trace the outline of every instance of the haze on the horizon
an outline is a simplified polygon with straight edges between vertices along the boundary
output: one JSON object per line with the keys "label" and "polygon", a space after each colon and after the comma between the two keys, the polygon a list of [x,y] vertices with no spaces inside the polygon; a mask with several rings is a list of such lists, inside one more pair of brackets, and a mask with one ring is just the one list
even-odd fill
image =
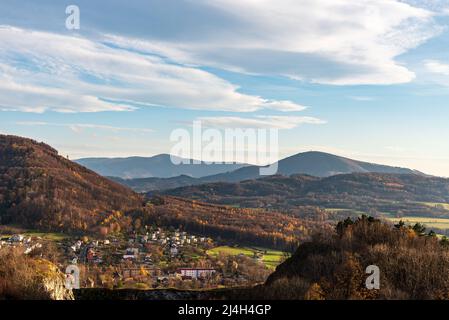
{"label": "haze on the horizon", "polygon": [[449,0],[332,0],[281,0],[275,1],[219,0],[133,1],[132,5],[119,1],[77,1],[81,14],[81,30],[72,31],[65,29],[66,3],[55,1],[3,0],[0,4],[0,133],[20,135],[46,142],[71,158],[147,156],[170,152],[170,132],[177,128],[188,128],[192,121],[201,120],[211,127],[255,126],[259,128],[272,127],[280,129],[280,158],[306,151],[323,151],[358,160],[410,168],[438,176],[449,176],[449,145],[444,139],[449,136],[449,54]]}

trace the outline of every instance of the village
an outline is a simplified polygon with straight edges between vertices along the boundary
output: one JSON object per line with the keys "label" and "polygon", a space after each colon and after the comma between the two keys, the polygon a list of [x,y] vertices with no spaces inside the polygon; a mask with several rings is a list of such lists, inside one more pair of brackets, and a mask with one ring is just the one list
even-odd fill
{"label": "village", "polygon": [[58,265],[63,272],[68,265],[76,265],[80,271],[80,286],[86,288],[95,288],[99,287],[115,289],[125,288],[142,289],[176,288],[183,289],[206,289],[253,284],[263,282],[270,271],[262,261],[263,254],[257,253],[250,257],[243,254],[232,255],[213,252],[217,246],[217,242],[210,238],[191,234],[177,229],[168,230],[156,227],[145,227],[145,232],[138,234],[107,236],[100,239],[96,239],[85,236],[77,238],[51,239],[23,234],[15,234],[8,237],[0,236],[0,249],[7,247],[16,247],[22,249],[24,254],[46,255],[48,246],[53,245],[59,253]]}

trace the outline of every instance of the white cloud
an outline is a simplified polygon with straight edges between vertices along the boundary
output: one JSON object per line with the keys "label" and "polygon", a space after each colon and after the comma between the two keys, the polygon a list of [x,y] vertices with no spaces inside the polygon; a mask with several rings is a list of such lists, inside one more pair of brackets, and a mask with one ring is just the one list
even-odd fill
{"label": "white cloud", "polygon": [[349,96],[348,98],[356,101],[360,101],[364,102],[376,100],[375,99],[374,97],[364,96]]}
{"label": "white cloud", "polygon": [[[431,11],[432,7],[418,8],[402,1],[386,0],[258,0],[197,0],[194,5],[201,5],[214,13],[218,12],[225,18],[216,22],[211,21],[209,30],[215,31],[215,36],[210,36],[209,31],[205,31],[193,23],[192,30],[199,31],[195,38],[190,30],[178,30],[179,36],[177,40],[154,35],[158,42],[115,37],[108,39],[118,45],[161,54],[194,65],[208,65],[245,73],[283,75],[312,82],[339,85],[364,84],[390,84],[410,82],[415,78],[415,74],[396,60],[398,56],[418,46],[441,32],[443,28],[437,25],[433,18],[440,13]],[[199,16],[196,20],[200,21],[205,17]]]}
{"label": "white cloud", "polygon": [[446,64],[441,62],[437,60],[426,60],[424,63],[424,64],[426,68],[429,72],[441,75],[448,76],[449,76],[449,64]]}
{"label": "white cloud", "polygon": [[202,125],[207,127],[222,128],[251,128],[256,129],[263,128],[286,129],[292,129],[302,124],[323,124],[327,122],[313,117],[301,116],[257,116],[253,118],[233,117],[202,117],[198,118]]}
{"label": "white cloud", "polygon": [[48,126],[65,127],[70,129],[75,132],[79,132],[83,129],[94,129],[111,131],[116,132],[127,131],[125,132],[144,133],[149,133],[154,131],[152,129],[142,128],[136,128],[120,127],[105,125],[96,124],[78,123],[69,124],[59,123],[55,123],[35,121],[19,121],[14,124],[24,126]]}
{"label": "white cloud", "polygon": [[291,111],[301,110],[305,107],[289,101],[271,101],[258,96],[249,95],[238,92],[238,87],[210,73],[196,68],[169,63],[160,57],[146,55],[111,47],[82,37],[68,36],[46,32],[31,31],[7,26],[0,26],[0,110],[16,110],[30,112],[43,112],[48,110],[66,112],[130,111],[141,105],[155,105],[190,109],[247,112],[255,111],[266,108]]}

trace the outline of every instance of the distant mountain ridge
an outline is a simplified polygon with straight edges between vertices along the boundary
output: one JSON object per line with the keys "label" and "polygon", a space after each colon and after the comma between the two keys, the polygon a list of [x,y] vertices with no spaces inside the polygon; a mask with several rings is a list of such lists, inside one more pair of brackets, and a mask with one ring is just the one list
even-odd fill
{"label": "distant mountain ridge", "polygon": [[169,154],[160,154],[152,157],[139,157],[117,158],[86,158],[75,160],[75,162],[92,170],[103,176],[116,177],[124,179],[159,178],[172,178],[182,175],[189,176],[193,178],[200,178],[205,176],[218,174],[233,171],[248,165],[244,164],[207,164],[203,162],[199,164],[191,164],[193,160],[174,157],[179,160],[185,160],[189,164],[181,164],[177,165],[173,163]]}
{"label": "distant mountain ridge", "polygon": [[182,187],[175,189],[159,191],[163,194],[211,203],[236,206],[243,208],[259,208],[272,209],[295,214],[302,211],[301,207],[310,206],[329,209],[328,213],[343,210],[348,210],[358,213],[362,212],[374,215],[386,215],[444,217],[449,217],[449,179],[415,174],[357,173],[351,173],[322,178],[302,175],[292,175],[288,177],[279,175],[237,182],[218,182]]}
{"label": "distant mountain ridge", "polygon": [[[425,175],[418,171],[410,169],[376,164],[354,160],[322,152],[306,152],[291,156],[279,161],[277,174],[285,176],[296,175],[308,175],[323,178],[342,174],[361,173],[411,174]],[[188,177],[184,175],[167,179],[156,178],[130,179],[114,179],[114,180],[127,186],[138,192],[145,192],[157,190],[162,190],[208,183],[221,182],[225,182],[234,183],[246,180],[257,179],[265,177],[260,175],[260,166],[245,166],[229,172],[222,173],[206,176],[199,178]]]}
{"label": "distant mountain ridge", "polygon": [[[294,174],[300,174],[318,177],[327,177],[340,174],[359,173],[381,173],[404,174],[424,174],[418,171],[410,169],[377,164],[359,161],[327,153],[312,151],[310,152],[300,153],[283,159],[278,162],[278,167],[277,174],[287,176]],[[256,179],[262,177],[259,173],[260,166],[249,166],[238,169],[232,172],[207,177],[203,179],[206,182],[237,182],[249,179]]]}

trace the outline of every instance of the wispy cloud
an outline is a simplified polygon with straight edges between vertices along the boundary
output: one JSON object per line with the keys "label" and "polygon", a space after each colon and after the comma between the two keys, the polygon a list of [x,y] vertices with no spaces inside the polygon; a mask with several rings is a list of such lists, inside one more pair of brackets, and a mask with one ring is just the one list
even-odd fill
{"label": "wispy cloud", "polygon": [[26,126],[46,126],[65,127],[70,129],[75,132],[79,132],[83,129],[91,129],[104,130],[116,132],[124,131],[128,132],[143,133],[150,133],[155,130],[144,128],[134,128],[120,127],[105,125],[96,124],[76,123],[72,124],[64,123],[55,123],[35,121],[19,121],[14,123],[17,125]]}
{"label": "wispy cloud", "polygon": [[257,116],[252,118],[236,117],[201,117],[197,119],[206,127],[223,128],[254,128],[256,129],[261,128],[292,129],[303,124],[325,124],[325,121],[312,117],[290,116]]}
{"label": "wispy cloud", "polygon": [[[217,0],[200,0],[193,2],[182,3],[178,9],[172,8],[173,12],[200,7],[197,11],[200,15],[195,21],[187,25],[174,36],[163,34],[162,30],[150,30],[146,40],[140,38],[132,39],[113,36],[108,39],[116,45],[146,52],[156,52],[182,62],[197,65],[213,66],[239,72],[254,74],[275,74],[317,83],[340,85],[365,84],[391,84],[411,82],[415,77],[414,72],[395,60],[398,56],[418,46],[442,32],[444,28],[435,21],[434,17],[441,14],[442,8],[431,6],[421,6],[403,1],[377,0],[340,0],[336,1],[320,0],[289,0],[267,1]],[[201,28],[199,23],[207,18],[206,14],[219,17],[214,21],[209,21],[209,29]],[[164,25],[164,16],[152,18]]]}
{"label": "wispy cloud", "polygon": [[427,60],[423,62],[426,68],[429,72],[441,75],[448,76],[449,76],[449,64],[443,63],[437,60]]}
{"label": "wispy cloud", "polygon": [[348,98],[352,100],[364,102],[362,101],[372,101],[376,99],[374,97],[364,96],[349,96]]}
{"label": "wispy cloud", "polygon": [[146,55],[131,51],[111,47],[83,37],[67,36],[53,33],[33,31],[6,26],[0,27],[0,106],[2,110],[16,110],[30,112],[43,112],[47,110],[67,112],[129,111],[139,106],[152,105],[201,110],[218,110],[242,112],[249,112],[264,109],[274,109],[284,111],[294,111],[301,110],[305,107],[289,101],[275,101],[240,93],[238,87],[208,72],[196,68],[171,63],[159,57]]}

